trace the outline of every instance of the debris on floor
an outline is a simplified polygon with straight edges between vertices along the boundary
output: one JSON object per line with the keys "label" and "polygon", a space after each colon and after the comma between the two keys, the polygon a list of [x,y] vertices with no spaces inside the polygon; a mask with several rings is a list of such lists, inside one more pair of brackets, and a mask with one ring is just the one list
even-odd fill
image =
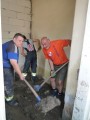
{"label": "debris on floor", "polygon": [[[51,94],[51,88],[49,84],[45,84],[42,88],[38,93],[40,96],[42,100],[41,101],[39,106],[36,106],[37,102],[35,96],[33,94],[24,82],[18,79],[20,78],[16,77],[14,85],[15,97],[18,101],[19,102],[19,106],[17,107],[10,106],[6,104],[6,113],[7,117],[6,120],[21,120],[19,119],[26,120],[60,120],[60,118],[61,118],[64,105],[64,95],[62,99],[61,97],[61,100],[57,99],[56,97],[52,97]],[[37,79],[36,84],[41,84],[43,79],[39,77],[38,76],[38,81]],[[31,85],[33,86],[33,84],[30,78],[30,75],[28,74],[27,78],[26,78]]]}
{"label": "debris on floor", "polygon": [[47,96],[46,98],[42,99],[39,105],[39,106],[43,113],[46,113],[53,109],[57,106],[60,106],[60,100],[58,99],[54,96],[55,97],[51,96]]}

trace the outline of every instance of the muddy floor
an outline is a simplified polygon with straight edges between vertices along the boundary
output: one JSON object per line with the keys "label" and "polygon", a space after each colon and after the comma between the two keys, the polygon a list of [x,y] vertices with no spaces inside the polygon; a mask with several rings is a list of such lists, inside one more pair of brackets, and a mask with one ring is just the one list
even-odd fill
{"label": "muddy floor", "polygon": [[[17,75],[16,75],[14,83],[15,99],[17,99],[19,103],[19,106],[16,107],[10,106],[6,103],[6,120],[61,120],[62,112],[64,105],[64,96],[61,97],[63,98],[58,99],[61,101],[61,105],[57,106],[49,111],[50,112],[44,113],[43,113],[39,106],[38,102],[37,102],[36,98],[31,91],[24,81],[20,81]],[[46,97],[51,95],[51,90],[50,85],[46,84],[39,90],[38,95],[42,98],[40,99],[46,98]],[[38,84],[40,85],[43,81],[43,80],[39,75],[35,83],[36,85]],[[28,76],[26,78],[29,83],[33,86],[33,82],[30,79],[30,73],[28,73]]]}

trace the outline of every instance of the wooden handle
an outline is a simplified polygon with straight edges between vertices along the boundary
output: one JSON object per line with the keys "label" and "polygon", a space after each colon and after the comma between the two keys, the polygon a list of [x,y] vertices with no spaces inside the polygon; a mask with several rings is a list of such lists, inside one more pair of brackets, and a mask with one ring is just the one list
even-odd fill
{"label": "wooden handle", "polygon": [[47,79],[40,85],[40,89],[52,76],[53,78],[54,73],[55,74],[60,70],[66,65],[69,63],[67,62],[64,64],[58,69]]}
{"label": "wooden handle", "polygon": [[24,81],[30,89],[37,99],[39,101],[41,101],[41,99],[34,89],[33,88],[27,81],[25,78]]}

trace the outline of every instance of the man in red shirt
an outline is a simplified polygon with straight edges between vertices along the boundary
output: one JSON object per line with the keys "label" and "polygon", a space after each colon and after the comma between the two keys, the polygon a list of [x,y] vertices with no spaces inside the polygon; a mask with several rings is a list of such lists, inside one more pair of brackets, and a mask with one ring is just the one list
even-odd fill
{"label": "man in red shirt", "polygon": [[[64,40],[58,40],[50,41],[47,37],[43,37],[41,40],[41,44],[43,48],[43,52],[45,56],[46,60],[47,58],[50,66],[51,72],[50,71],[51,75],[59,68],[64,64],[69,61],[68,60],[68,59],[63,48],[69,45],[71,45],[71,40],[68,39]],[[53,91],[53,95],[56,95],[58,91],[58,95],[60,95],[60,97],[63,93],[63,85],[66,75],[68,67],[68,65],[65,65],[60,71],[55,74],[57,75],[55,75],[50,79],[51,83],[52,91]]]}

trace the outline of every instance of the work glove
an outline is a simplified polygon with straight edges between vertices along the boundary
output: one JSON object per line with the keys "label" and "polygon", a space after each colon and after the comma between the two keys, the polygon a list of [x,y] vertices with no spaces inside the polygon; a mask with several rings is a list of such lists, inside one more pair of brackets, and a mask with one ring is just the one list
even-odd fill
{"label": "work glove", "polygon": [[50,73],[51,76],[54,77],[56,76],[55,70],[51,70]]}

